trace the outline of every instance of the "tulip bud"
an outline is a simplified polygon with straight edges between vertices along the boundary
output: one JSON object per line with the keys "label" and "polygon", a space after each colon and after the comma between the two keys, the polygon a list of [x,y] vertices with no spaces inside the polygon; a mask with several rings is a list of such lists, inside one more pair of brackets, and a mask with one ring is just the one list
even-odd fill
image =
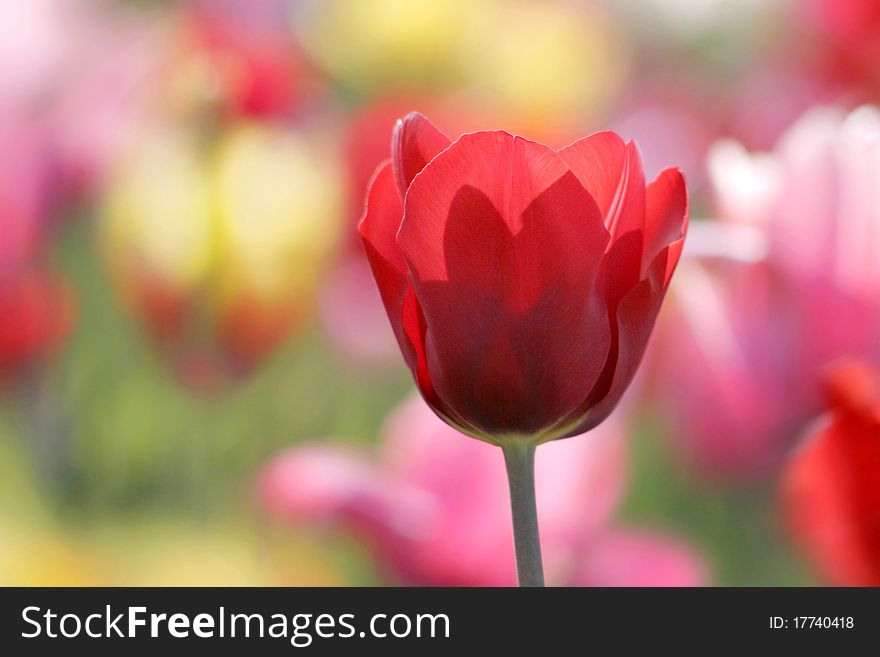
{"label": "tulip bud", "polygon": [[420,114],[411,114],[395,128],[390,160],[380,166],[371,184],[360,229],[375,277],[399,345],[424,398],[440,417],[466,434],[497,444],[525,441],[535,444],[584,432],[596,426],[613,410],[635,373],[680,252],[686,225],[687,201],[683,176],[671,168],[646,187],[638,149],[612,133],[597,133],[558,151],[504,132],[475,132],[452,142]]}

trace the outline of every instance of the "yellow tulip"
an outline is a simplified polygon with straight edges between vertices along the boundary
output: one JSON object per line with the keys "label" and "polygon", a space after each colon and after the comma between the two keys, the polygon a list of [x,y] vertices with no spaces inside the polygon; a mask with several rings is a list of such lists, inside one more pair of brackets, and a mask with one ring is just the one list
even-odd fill
{"label": "yellow tulip", "polygon": [[102,251],[123,298],[148,325],[153,335],[176,354],[219,351],[233,369],[248,370],[293,329],[310,307],[323,267],[337,240],[341,226],[341,177],[329,155],[334,149],[290,128],[246,122],[233,125],[216,135],[200,135],[167,125],[148,135],[122,165],[106,199],[100,231]]}
{"label": "yellow tulip", "polygon": [[180,129],[168,129],[150,134],[141,143],[137,151],[123,163],[107,198],[102,229],[104,252],[112,270],[124,285],[138,280],[142,276],[150,276],[176,290],[188,292],[204,285],[210,277],[215,261],[215,241],[216,223],[211,190],[210,172],[207,168],[194,136]]}
{"label": "yellow tulip", "polygon": [[342,84],[360,93],[383,93],[394,87],[461,94],[496,112],[507,114],[521,113],[534,120],[571,120],[576,117],[582,123],[608,99],[622,81],[628,58],[608,14],[592,3],[561,0],[373,0],[328,0],[314,5],[300,20],[300,36],[314,57]]}
{"label": "yellow tulip", "polygon": [[341,212],[337,173],[318,148],[310,144],[300,135],[274,132],[252,124],[233,130],[219,145],[215,176],[220,250],[223,263],[218,272],[224,298],[230,298],[242,293],[249,293],[268,303],[281,301],[301,306],[308,302],[323,264],[336,242],[340,226],[336,225]]}
{"label": "yellow tulip", "polygon": [[390,86],[450,83],[460,79],[456,47],[461,18],[475,0],[374,0],[367,2],[356,0],[329,0],[313,4],[301,22],[299,36],[312,55],[338,79],[353,90],[364,91]]}
{"label": "yellow tulip", "polygon": [[497,110],[509,109],[538,120],[542,118],[559,119],[578,117],[582,123],[610,97],[622,80],[626,59],[609,18],[597,7],[590,7],[587,3],[518,1],[500,2],[476,2],[461,27],[461,59],[465,74],[473,89],[472,93]]}

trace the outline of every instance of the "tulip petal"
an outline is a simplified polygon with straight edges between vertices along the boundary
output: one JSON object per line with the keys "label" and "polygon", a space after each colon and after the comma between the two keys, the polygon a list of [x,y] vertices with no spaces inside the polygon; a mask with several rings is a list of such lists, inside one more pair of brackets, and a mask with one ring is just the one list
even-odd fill
{"label": "tulip petal", "polygon": [[415,111],[396,123],[392,137],[392,156],[395,178],[401,198],[405,197],[407,189],[415,176],[440,152],[450,145],[451,140],[424,116]]}
{"label": "tulip petal", "polygon": [[433,385],[427,359],[426,342],[426,322],[418,300],[412,287],[408,285],[402,307],[402,323],[403,331],[411,346],[410,354],[412,361],[407,360],[420,393],[432,408],[444,418],[457,426],[464,426],[466,422],[440,398]]}
{"label": "tulip petal", "polygon": [[880,513],[880,399],[877,395],[880,384],[877,373],[864,364],[845,361],[831,373],[826,383],[827,393],[833,412],[813,428],[806,441],[794,455],[784,474],[781,496],[789,527],[826,579],[834,584],[848,586],[880,586]]}
{"label": "tulip petal", "polygon": [[[646,229],[645,239],[657,244],[668,238],[672,241],[663,244],[650,262],[644,279],[628,290],[616,305],[614,292],[623,288],[624,281],[610,281],[606,287],[611,291],[610,306],[617,322],[612,327],[611,351],[604,371],[596,387],[581,408],[584,415],[576,430],[567,435],[576,435],[594,427],[605,419],[614,409],[635,375],[644,353],[669,283],[680,257],[687,225],[687,200],[683,177],[677,170],[667,169],[649,188],[648,199],[656,219],[651,225],[651,233]],[[615,249],[620,247],[616,243],[609,252],[604,273],[610,278],[614,275]],[[629,233],[617,241],[621,244],[631,235],[634,241],[637,233]],[[645,252],[654,251],[654,246],[646,246]]]}
{"label": "tulip petal", "polygon": [[633,230],[642,230],[644,226],[645,206],[645,185],[643,168],[639,151],[633,142],[624,143],[618,135],[612,132],[599,132],[579,140],[559,151],[559,155],[597,202],[613,240]]}
{"label": "tulip petal", "polygon": [[426,349],[431,377],[439,396],[468,419],[474,433],[494,435],[507,432],[537,432],[563,416],[582,400],[601,372],[610,342],[606,308],[597,291],[597,277],[608,238],[600,213],[591,196],[551,150],[504,132],[467,134],[433,160],[413,182],[407,196],[405,215],[398,242],[411,271],[413,287],[423,310],[427,328]]}
{"label": "tulip petal", "polygon": [[393,167],[389,159],[379,165],[368,187],[364,213],[359,223],[358,228],[364,242],[391,266],[405,276],[406,272],[406,265],[396,243],[396,236],[403,218],[403,204],[395,186]]}
{"label": "tulip petal", "polygon": [[631,289],[617,307],[616,326],[612,327],[611,349],[606,366],[596,386],[576,413],[581,415],[580,423],[566,436],[575,436],[594,428],[608,417],[617,405],[635,375],[642,358],[662,300],[662,293],[658,294],[650,281],[644,279]]}
{"label": "tulip petal", "polygon": [[[522,213],[534,199],[569,171],[553,150],[527,140],[501,131],[465,134],[430,163],[412,185],[413,202],[407,205],[398,241],[405,258],[421,280],[447,280],[445,251],[441,246],[451,204],[463,186],[468,185],[485,194],[494,207],[499,208],[510,233],[517,233],[522,227]],[[589,223],[596,203],[590,199],[584,211],[584,219],[577,223]]]}
{"label": "tulip petal", "polygon": [[608,216],[623,175],[626,156],[626,144],[615,132],[603,131],[582,138],[559,151],[559,155],[593,197],[604,217]]}
{"label": "tulip petal", "polygon": [[594,198],[603,214],[605,223],[611,235],[609,250],[602,274],[602,287],[606,292],[612,316],[620,299],[643,277],[644,228],[646,199],[643,168],[639,151],[633,142],[624,143],[618,135],[612,132],[599,132],[580,140],[561,150],[559,154]]}
{"label": "tulip petal", "polygon": [[877,505],[880,500],[880,490],[876,477],[880,463],[880,452],[877,428],[850,418],[839,418],[810,439],[788,469],[784,480],[783,503],[793,533],[804,546],[824,577],[834,584],[849,586],[880,586],[880,558],[876,547],[880,544],[880,533],[877,529]]}
{"label": "tulip petal", "polygon": [[664,248],[674,243],[678,243],[670,254],[669,262],[671,266],[664,275],[665,284],[667,284],[681,251],[681,243],[687,227],[688,203],[686,187],[683,175],[678,169],[671,168],[665,170],[647,187],[646,198],[645,238],[643,268],[650,266]]}
{"label": "tulip petal", "polygon": [[664,298],[669,278],[677,263],[681,248],[678,241],[677,250],[673,250],[673,246],[668,247],[656,257],[650,268],[647,279],[641,281],[628,292],[618,305],[616,311],[617,322],[611,333],[616,339],[616,362],[609,388],[602,399],[590,411],[590,425],[594,426],[605,419],[613,410],[635,376],[651,335],[654,324]]}
{"label": "tulip petal", "polygon": [[642,279],[641,264],[644,236],[641,231],[630,231],[624,235],[617,237],[609,247],[600,274],[601,288],[605,291],[610,314],[613,316],[619,303],[626,294]]}
{"label": "tulip petal", "polygon": [[408,287],[405,262],[395,242],[395,238],[403,215],[403,205],[397,190],[390,161],[386,161],[378,169],[368,189],[365,213],[359,224],[359,230],[363,240],[367,256],[383,302],[399,345],[408,364],[414,369],[417,358],[404,328],[402,318],[404,301]]}

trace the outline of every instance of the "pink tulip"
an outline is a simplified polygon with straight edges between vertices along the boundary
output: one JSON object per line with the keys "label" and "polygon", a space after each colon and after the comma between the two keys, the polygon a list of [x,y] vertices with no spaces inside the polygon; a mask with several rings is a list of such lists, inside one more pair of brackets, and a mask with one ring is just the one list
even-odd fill
{"label": "pink tulip", "polygon": [[780,139],[773,153],[751,154],[734,142],[718,143],[710,156],[710,173],[715,189],[720,221],[697,222],[667,309],[660,322],[652,358],[665,383],[653,387],[661,403],[658,407],[672,418],[674,436],[696,464],[717,475],[752,475],[773,470],[803,425],[819,410],[820,374],[828,363],[849,355],[876,361],[880,354],[880,205],[880,111],[863,107],[847,116],[828,108],[810,111]]}
{"label": "pink tulip", "polygon": [[651,179],[668,166],[677,166],[685,173],[691,192],[704,188],[706,181],[703,165],[708,148],[719,131],[723,116],[722,107],[726,107],[715,88],[692,76],[676,82],[654,76],[650,73],[633,82],[615,110],[612,128],[626,139],[634,139],[639,145],[646,176]]}
{"label": "pink tulip", "polygon": [[66,282],[50,271],[44,262],[51,209],[55,200],[52,192],[53,172],[51,151],[46,141],[31,122],[18,115],[0,111],[0,194],[0,385],[47,356],[57,348],[72,323],[74,311],[72,294]]}
{"label": "pink tulip", "polygon": [[637,529],[617,528],[602,533],[588,548],[573,573],[568,583],[575,586],[650,586],[654,587],[693,586],[704,584],[708,579],[705,565],[693,551],[685,546],[675,537]]}
{"label": "pink tulip", "polygon": [[144,16],[111,11],[98,2],[83,10],[78,29],[70,30],[71,48],[69,59],[57,73],[42,115],[46,131],[53,139],[65,195],[74,202],[93,197],[100,192],[121,152],[129,146],[146,122],[154,87],[150,87],[160,67],[165,50],[158,27]]}
{"label": "pink tulip", "polygon": [[0,96],[6,101],[24,102],[45,92],[68,53],[65,49],[68,43],[63,25],[76,11],[75,7],[71,12],[70,7],[79,4],[76,0],[68,2],[56,0],[32,0],[26,3],[8,2],[0,4]]}
{"label": "pink tulip", "polygon": [[[416,585],[514,585],[516,578],[504,466],[492,446],[466,438],[438,419],[418,397],[413,396],[394,412],[386,424],[378,458],[339,444],[317,443],[295,447],[275,458],[264,470],[259,481],[259,498],[269,514],[289,522],[338,526],[356,533],[371,548],[384,571],[394,580]],[[624,489],[624,436],[612,418],[595,430],[586,440],[556,441],[543,446],[536,460],[538,507],[547,574],[551,583],[575,585],[698,585],[706,581],[705,565],[695,552],[675,539],[617,526],[610,519]]]}
{"label": "pink tulip", "polygon": [[45,240],[48,212],[53,203],[52,192],[53,170],[50,146],[33,123],[16,114],[4,112],[0,108],[0,168],[3,172],[0,182],[0,275],[19,268],[38,251]]}
{"label": "pink tulip", "polygon": [[159,45],[155,25],[146,17],[97,0],[33,0],[19,3],[4,3],[0,10],[0,104],[7,113],[28,117],[51,143],[59,178],[59,187],[68,197],[77,200],[96,191],[109,165],[137,125],[146,103],[142,102],[150,75],[156,72],[164,51]]}

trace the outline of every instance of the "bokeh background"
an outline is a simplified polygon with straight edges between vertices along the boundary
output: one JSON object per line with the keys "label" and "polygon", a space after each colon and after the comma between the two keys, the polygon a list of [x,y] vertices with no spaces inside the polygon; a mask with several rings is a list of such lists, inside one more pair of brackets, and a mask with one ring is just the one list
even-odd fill
{"label": "bokeh background", "polygon": [[451,135],[500,127],[558,147],[603,128],[637,140],[649,179],[667,165],[683,168],[691,190],[692,233],[637,382],[607,428],[538,451],[542,525],[553,584],[795,585],[823,582],[789,534],[777,491],[787,458],[822,410],[819,381],[828,364],[846,355],[876,361],[880,286],[880,115],[869,104],[880,101],[880,5],[872,0],[31,0],[0,5],[0,584],[493,584],[513,581],[513,558],[500,454],[442,427],[415,399],[355,233],[367,182],[387,151],[394,119],[418,109]]}

